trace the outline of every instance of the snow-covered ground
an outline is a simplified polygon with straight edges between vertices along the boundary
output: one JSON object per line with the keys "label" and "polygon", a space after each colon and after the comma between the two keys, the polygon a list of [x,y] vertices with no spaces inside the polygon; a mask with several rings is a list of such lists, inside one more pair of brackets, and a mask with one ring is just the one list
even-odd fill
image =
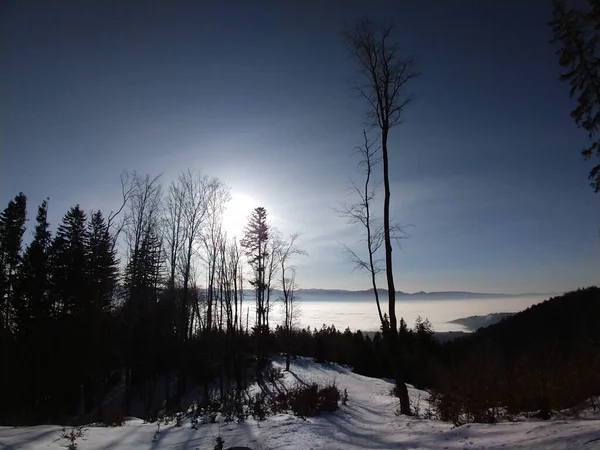
{"label": "snow-covered ground", "polygon": [[[225,440],[225,448],[232,446],[247,446],[257,450],[362,449],[482,449],[493,448],[518,449],[600,449],[600,415],[588,414],[581,418],[556,419],[548,421],[528,420],[490,425],[474,424],[457,427],[439,421],[396,416],[397,401],[389,395],[392,384],[386,381],[358,375],[343,367],[333,364],[317,364],[306,358],[298,358],[292,365],[291,373],[286,373],[281,383],[289,386],[302,382],[316,381],[323,384],[334,380],[341,389],[347,389],[349,400],[347,406],[341,406],[340,411],[304,420],[288,414],[279,414],[259,423],[251,419],[241,423],[199,425],[197,430],[192,429],[188,421],[177,429],[173,424],[161,426],[161,432],[155,437],[157,426],[137,419],[128,420],[125,426],[116,428],[86,427],[82,438],[77,441],[79,449],[168,449],[172,450],[213,449],[216,437],[220,435]],[[0,427],[0,449],[66,449],[67,442],[61,438],[61,426],[37,426],[20,428]],[[419,404],[422,411],[427,407],[426,393],[410,388],[411,401]],[[282,366],[280,360],[274,365]]]}

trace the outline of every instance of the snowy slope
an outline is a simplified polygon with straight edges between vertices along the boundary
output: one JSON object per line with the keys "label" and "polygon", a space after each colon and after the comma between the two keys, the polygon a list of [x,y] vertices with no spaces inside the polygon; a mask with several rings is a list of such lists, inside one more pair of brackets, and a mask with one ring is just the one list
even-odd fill
{"label": "snowy slope", "polygon": [[[126,426],[114,428],[87,427],[83,438],[78,441],[80,449],[168,449],[172,450],[197,449],[213,449],[216,437],[220,434],[225,442],[225,448],[236,445],[245,445],[255,449],[285,450],[334,449],[478,449],[496,448],[515,449],[600,449],[600,416],[589,415],[578,419],[559,419],[548,421],[531,420],[491,425],[476,424],[457,427],[438,421],[395,416],[397,402],[389,394],[392,384],[386,381],[353,374],[346,368],[333,364],[317,364],[305,358],[298,358],[292,365],[292,373],[287,373],[281,383],[288,386],[301,382],[315,381],[325,383],[333,380],[342,389],[348,389],[349,403],[336,413],[312,418],[305,420],[286,414],[277,415],[259,423],[251,419],[241,424],[208,424],[199,426],[197,430],[191,429],[189,422],[177,429],[173,425],[161,426],[161,432],[154,441],[156,426],[137,419],[128,420]],[[0,449],[60,449],[66,447],[66,441],[60,438],[61,428],[56,426],[38,426],[22,428],[0,427]],[[424,410],[427,405],[425,393],[410,388],[411,401]]]}

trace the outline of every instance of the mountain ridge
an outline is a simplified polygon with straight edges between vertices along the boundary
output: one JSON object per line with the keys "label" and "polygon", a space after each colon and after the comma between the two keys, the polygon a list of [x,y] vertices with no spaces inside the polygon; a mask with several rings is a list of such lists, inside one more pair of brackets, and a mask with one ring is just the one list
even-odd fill
{"label": "mountain ridge", "polygon": [[[412,293],[401,291],[396,291],[396,295],[402,297],[430,297],[434,296],[460,298],[492,298],[513,297],[536,296],[545,296],[553,294],[539,293],[521,293],[517,294],[495,293],[486,293],[466,291],[429,291],[431,292],[420,291]],[[373,295],[373,289],[355,290],[333,289],[309,288],[300,289],[296,292],[300,297],[302,294],[317,295],[325,295],[329,296],[336,295],[352,296],[367,295]],[[389,290],[385,289],[377,289],[379,295],[387,295]],[[279,290],[273,290],[274,293]]]}

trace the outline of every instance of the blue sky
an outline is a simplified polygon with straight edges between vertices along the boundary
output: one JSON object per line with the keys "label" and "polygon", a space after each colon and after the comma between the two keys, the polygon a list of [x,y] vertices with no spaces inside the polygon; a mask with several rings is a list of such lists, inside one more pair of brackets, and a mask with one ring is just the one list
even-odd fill
{"label": "blue sky", "polygon": [[568,88],[558,81],[559,70],[546,23],[550,12],[546,2],[265,2],[48,2],[6,1],[0,7],[2,117],[0,167],[0,199],[3,205],[20,190],[28,194],[32,219],[37,203],[50,196],[50,220],[56,224],[71,204],[110,211],[119,201],[119,176],[124,169],[163,175],[164,184],[189,167],[217,176],[232,188],[237,220],[254,204],[267,207],[274,224],[286,232],[299,231],[309,256],[296,262],[301,287],[367,288],[368,277],[352,272],[339,243],[354,244],[360,236],[331,210],[346,198],[347,178],[356,174],[352,148],[361,143],[365,105],[350,92],[355,70],[338,37],[343,24],[367,13],[374,19],[394,19],[398,38],[406,52],[417,56],[421,76],[411,87],[417,101],[407,111],[405,124],[393,130],[390,143],[394,215],[400,223],[414,225],[394,257],[397,288],[404,291],[460,289],[476,291],[529,292],[560,292],[600,281],[600,197],[594,194],[586,178],[590,166],[578,155],[587,138],[571,121]]}

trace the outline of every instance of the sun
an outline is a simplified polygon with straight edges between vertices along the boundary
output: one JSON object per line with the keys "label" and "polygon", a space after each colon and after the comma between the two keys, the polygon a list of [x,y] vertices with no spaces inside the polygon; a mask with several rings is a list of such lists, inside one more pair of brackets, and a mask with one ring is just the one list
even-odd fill
{"label": "sun", "polygon": [[223,218],[223,230],[230,236],[241,237],[249,216],[254,209],[259,206],[259,203],[252,197],[246,194],[232,192],[230,201],[227,203]]}

